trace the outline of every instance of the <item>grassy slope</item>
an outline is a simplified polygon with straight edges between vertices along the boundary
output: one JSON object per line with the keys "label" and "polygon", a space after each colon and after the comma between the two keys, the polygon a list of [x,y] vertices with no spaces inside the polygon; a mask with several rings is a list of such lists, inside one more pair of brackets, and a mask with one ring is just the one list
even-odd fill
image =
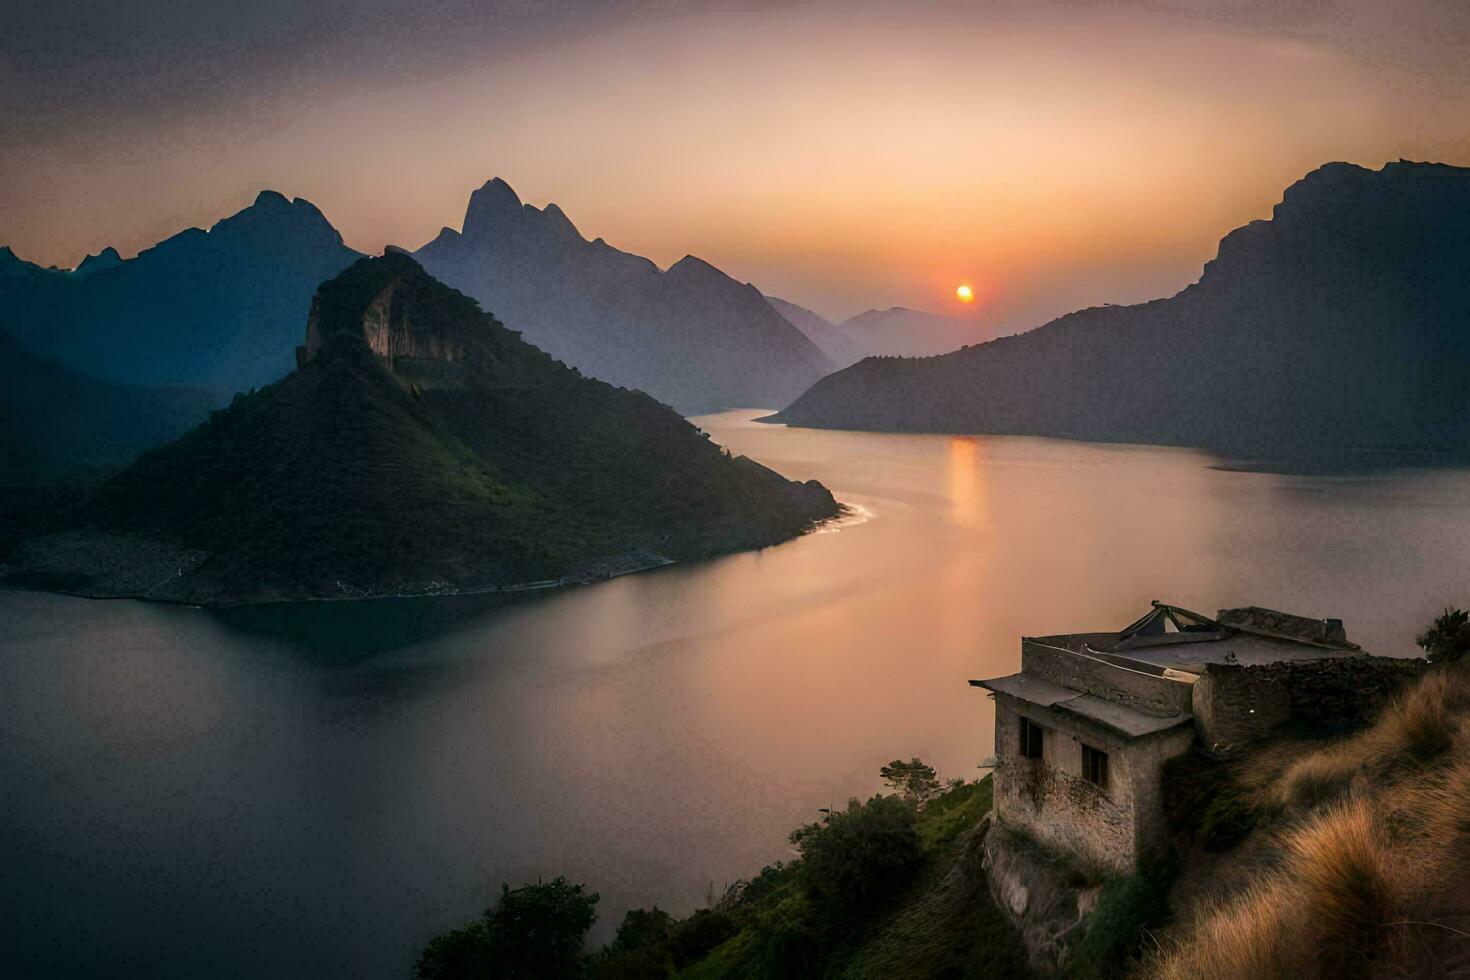
{"label": "grassy slope", "polygon": [[[1162,936],[1160,949],[1140,971],[1155,978],[1190,978],[1375,976],[1390,977],[1459,975],[1470,969],[1470,677],[1464,667],[1440,667],[1399,698],[1369,730],[1332,742],[1286,741],[1238,768],[1223,791],[1234,801],[1222,809],[1249,815],[1238,827],[1250,833],[1226,833],[1221,842],[1232,843],[1211,867],[1184,878],[1175,893],[1193,913]],[[1222,816],[1218,823],[1228,831],[1232,821]]]}
{"label": "grassy slope", "polygon": [[[1024,954],[1004,918],[990,898],[979,863],[978,823],[991,807],[992,781],[990,777],[952,789],[922,809],[917,823],[925,862],[914,879],[868,922],[852,923],[850,933],[839,941],[816,975],[836,978],[1025,976]],[[812,916],[791,865],[787,865],[770,892],[741,912],[744,924],[735,936],[677,974],[686,980],[742,980],[772,976],[766,962],[766,948],[772,934]]]}

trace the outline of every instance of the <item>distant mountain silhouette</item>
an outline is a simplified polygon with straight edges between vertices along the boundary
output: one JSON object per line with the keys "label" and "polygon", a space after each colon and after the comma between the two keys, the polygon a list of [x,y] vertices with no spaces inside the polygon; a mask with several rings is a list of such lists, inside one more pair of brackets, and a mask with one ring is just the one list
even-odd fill
{"label": "distant mountain silhouette", "polygon": [[45,474],[76,465],[102,466],[124,464],[140,451],[178,436],[206,418],[212,403],[209,394],[201,390],[152,388],[116,384],[85,377],[53,361],[29,354],[8,336],[0,332],[0,470],[8,480]]}
{"label": "distant mountain silhouette", "polygon": [[1376,172],[1344,163],[1327,164],[1288,188],[1269,221],[1255,221],[1226,235],[1199,281],[1170,298],[1137,305],[1094,308],[1067,315],[1029,332],[927,360],[883,359],[865,361],[824,379],[774,418],[795,425],[913,431],[1024,433],[1085,439],[1196,445],[1238,451],[1297,452],[1322,448],[1470,450],[1470,169],[1401,161]]}
{"label": "distant mountain silhouette", "polygon": [[838,367],[845,367],[868,355],[857,343],[835,324],[813,311],[777,297],[767,296],[767,301],[786,319],[800,330],[810,340]]}
{"label": "distant mountain silhouette", "polygon": [[17,258],[9,248],[0,248],[0,310],[15,341],[32,353],[57,359],[82,373],[110,381],[146,385],[179,385],[208,388],[223,396],[278,379],[291,369],[290,353],[315,288],[359,257],[311,203],[263,190],[252,205],[208,229],[190,228],[125,261],[111,248],[87,258],[73,272],[45,269]]}
{"label": "distant mountain silhouette", "polygon": [[839,324],[839,329],[861,349],[865,356],[929,356],[946,353],[991,338],[991,332],[974,321],[951,318],[903,307],[895,307],[883,310],[869,310],[848,319]]}
{"label": "distant mountain silhouette", "polygon": [[413,254],[433,276],[469,294],[536,345],[583,372],[614,384],[642,390],[686,413],[732,407],[784,404],[835,366],[809,339],[770,306],[754,286],[739,283],[699,258],[687,256],[664,272],[646,258],[620,251],[599,239],[588,242],[555,203],[541,209],[523,204],[509,185],[496,177],[472,193],[461,231],[448,229]]}
{"label": "distant mountain silhouette", "polygon": [[583,377],[527,343],[482,311],[473,300],[437,282],[404,253],[357,261],[315,293],[297,370],[277,383],[244,396],[178,441],[147,453],[105,487],[86,527],[25,542],[11,555],[11,581],[88,594],[140,595],[205,603],[285,598],[460,590],[616,572],[652,563],[774,544],[837,512],[837,504],[819,483],[796,484],[744,457],[733,458],[677,414],[650,397]]}

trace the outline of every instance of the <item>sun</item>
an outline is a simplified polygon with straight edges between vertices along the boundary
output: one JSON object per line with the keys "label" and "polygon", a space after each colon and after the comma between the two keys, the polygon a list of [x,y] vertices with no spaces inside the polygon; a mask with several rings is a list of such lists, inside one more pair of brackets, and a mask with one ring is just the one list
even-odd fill
{"label": "sun", "polygon": [[970,303],[974,301],[974,293],[971,287],[967,284],[960,284],[955,291],[955,295],[958,301],[962,303]]}

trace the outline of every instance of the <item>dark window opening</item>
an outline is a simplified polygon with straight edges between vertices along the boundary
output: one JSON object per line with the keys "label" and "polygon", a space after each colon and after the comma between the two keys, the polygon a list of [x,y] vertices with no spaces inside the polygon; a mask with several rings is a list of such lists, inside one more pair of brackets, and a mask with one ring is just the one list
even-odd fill
{"label": "dark window opening", "polygon": [[1044,728],[1025,717],[1020,717],[1020,750],[1023,757],[1035,759],[1041,759],[1043,755],[1043,738]]}
{"label": "dark window opening", "polygon": [[1106,787],[1108,782],[1108,754],[1085,744],[1082,747],[1082,770],[1084,778],[1101,787]]}

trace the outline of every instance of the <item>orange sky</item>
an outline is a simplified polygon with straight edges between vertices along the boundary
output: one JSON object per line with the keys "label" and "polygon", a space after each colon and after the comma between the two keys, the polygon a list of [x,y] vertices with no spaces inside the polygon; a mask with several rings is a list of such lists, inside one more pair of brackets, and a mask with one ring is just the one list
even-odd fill
{"label": "orange sky", "polygon": [[[295,52],[288,66],[246,58],[208,99],[193,100],[166,75],[154,97],[87,114],[71,107],[22,117],[27,139],[0,145],[0,240],[35,261],[68,265],[110,243],[128,254],[188,224],[205,224],[248,203],[262,186],[315,201],[355,248],[376,252],[387,242],[417,247],[445,225],[458,227],[468,193],[493,174],[506,178],[529,203],[559,202],[584,233],[667,264],[693,252],[740,278],[835,317],[890,304],[959,312],[952,290],[962,280],[976,286],[975,314],[1015,329],[1078,306],[1168,294],[1195,278],[1224,231],[1268,212],[1285,186],[1327,159],[1376,166],[1401,156],[1470,164],[1466,74],[1454,30],[1470,26],[1433,4],[1304,4],[1302,14],[1204,17],[1190,5],[933,5],[894,12],[879,5],[820,3],[707,13],[679,5],[675,15],[620,18],[603,12],[595,30],[561,24],[397,71],[392,31],[356,42],[351,54]],[[0,86],[34,73],[24,58],[6,58]],[[412,42],[433,42],[427,27]]]}

